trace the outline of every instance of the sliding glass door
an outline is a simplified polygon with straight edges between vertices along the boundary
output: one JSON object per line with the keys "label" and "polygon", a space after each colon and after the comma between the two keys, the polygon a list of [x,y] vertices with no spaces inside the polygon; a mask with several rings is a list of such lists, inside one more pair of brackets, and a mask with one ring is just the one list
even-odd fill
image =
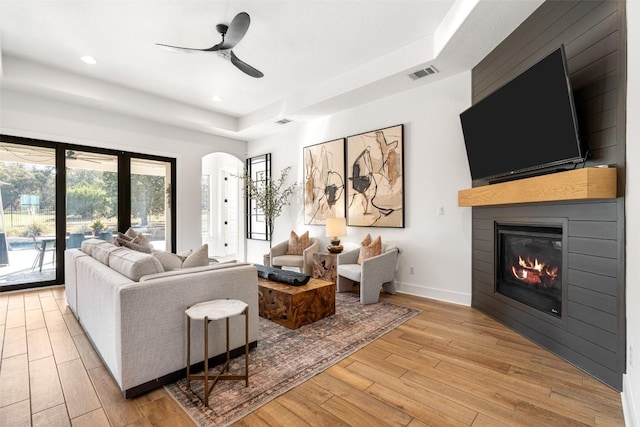
{"label": "sliding glass door", "polygon": [[171,203],[172,179],[171,174],[172,166],[170,162],[141,158],[131,158],[131,209],[130,224],[132,228],[146,236],[155,249],[162,250],[170,250],[172,246],[171,237]]}
{"label": "sliding glass door", "polygon": [[0,291],[62,283],[64,279],[64,248],[79,248],[85,239],[93,237],[112,242],[114,235],[131,227],[143,233],[157,249],[175,252],[175,159],[104,149],[0,135]]}
{"label": "sliding glass door", "polygon": [[118,159],[116,155],[67,149],[65,151],[66,191],[66,248],[79,248],[83,240],[93,237],[108,241],[113,241],[113,233],[118,231]]}
{"label": "sliding glass door", "polygon": [[0,289],[37,282],[53,282],[56,278],[55,250],[56,246],[56,172],[55,164],[56,149],[48,147],[19,145],[0,141]]}

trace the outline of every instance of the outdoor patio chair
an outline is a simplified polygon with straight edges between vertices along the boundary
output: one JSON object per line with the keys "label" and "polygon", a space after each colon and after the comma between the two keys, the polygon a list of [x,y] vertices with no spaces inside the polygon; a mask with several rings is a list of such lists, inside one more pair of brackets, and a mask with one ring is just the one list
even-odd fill
{"label": "outdoor patio chair", "polygon": [[47,252],[53,252],[52,263],[55,263],[55,238],[46,240],[37,240],[36,236],[32,236],[34,244],[34,248],[36,249],[36,258],[35,258],[31,268],[32,272],[37,266],[40,272],[42,271],[42,267],[44,262],[44,257]]}

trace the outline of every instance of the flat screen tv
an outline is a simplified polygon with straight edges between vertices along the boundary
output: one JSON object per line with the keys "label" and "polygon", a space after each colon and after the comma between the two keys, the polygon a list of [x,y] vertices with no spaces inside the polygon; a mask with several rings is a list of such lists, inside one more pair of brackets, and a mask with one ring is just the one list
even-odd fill
{"label": "flat screen tv", "polygon": [[498,181],[529,174],[563,168],[584,161],[587,148],[581,143],[572,92],[567,72],[564,46],[561,46],[508,83],[460,114],[470,171],[473,180],[483,179]]}

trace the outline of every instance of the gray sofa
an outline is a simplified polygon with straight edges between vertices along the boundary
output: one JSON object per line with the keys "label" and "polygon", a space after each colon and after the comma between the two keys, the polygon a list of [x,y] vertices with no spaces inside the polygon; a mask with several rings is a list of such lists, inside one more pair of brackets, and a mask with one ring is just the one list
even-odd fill
{"label": "gray sofa", "polygon": [[[83,243],[82,249],[65,250],[65,281],[67,302],[126,398],[138,395],[184,376],[186,365],[186,308],[196,303],[216,299],[239,299],[249,304],[249,338],[252,348],[258,344],[258,293],[256,268],[247,263],[216,264],[165,272],[155,256],[106,243]],[[209,355],[212,364],[221,359],[226,350],[224,322],[211,322],[209,330]],[[204,359],[202,322],[192,322],[191,335],[191,365],[198,370]],[[230,318],[230,348],[244,351],[244,315]]]}

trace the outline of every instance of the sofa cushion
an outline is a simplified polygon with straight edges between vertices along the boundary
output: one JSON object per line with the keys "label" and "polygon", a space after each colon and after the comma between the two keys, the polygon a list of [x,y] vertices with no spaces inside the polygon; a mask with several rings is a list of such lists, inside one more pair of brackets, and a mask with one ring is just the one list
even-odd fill
{"label": "sofa cushion", "polygon": [[93,247],[101,244],[106,242],[103,240],[98,239],[94,238],[84,240],[81,244],[81,251],[89,255],[92,255]]}
{"label": "sofa cushion", "polygon": [[126,277],[137,282],[141,277],[145,275],[164,272],[162,265],[159,260],[150,254],[140,252],[127,248],[121,247],[109,253],[109,266],[114,270]]}
{"label": "sofa cushion", "polygon": [[353,281],[357,282],[361,282],[361,275],[362,269],[360,265],[356,264],[343,264],[338,266],[337,270],[337,274],[340,276],[345,277]]}
{"label": "sofa cushion", "polygon": [[298,267],[302,268],[304,263],[303,257],[298,255],[283,255],[274,257],[271,261],[272,266],[281,266]]}
{"label": "sofa cushion", "polygon": [[110,253],[119,248],[111,243],[105,241],[101,241],[100,245],[99,243],[92,246],[92,251],[91,256],[102,263],[108,266],[109,264],[109,257]]}
{"label": "sofa cushion", "polygon": [[102,263],[108,266],[108,261],[109,253],[117,248],[115,245],[104,240],[94,238],[83,240],[81,247],[81,251],[91,256]]}

